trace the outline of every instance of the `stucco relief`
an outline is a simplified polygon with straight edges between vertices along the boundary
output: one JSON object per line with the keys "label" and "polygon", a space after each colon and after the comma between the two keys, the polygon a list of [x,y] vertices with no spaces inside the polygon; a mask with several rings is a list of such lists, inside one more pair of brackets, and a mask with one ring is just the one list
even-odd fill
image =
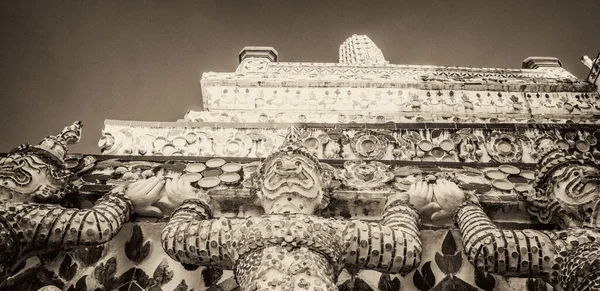
{"label": "stucco relief", "polygon": [[416,210],[409,206],[409,194],[396,195],[389,199],[383,218],[377,223],[322,218],[316,214],[329,203],[330,196],[329,187],[334,174],[331,167],[318,161],[314,155],[299,142],[297,134],[292,130],[284,144],[274,153],[267,157],[251,176],[251,187],[256,203],[262,207],[265,215],[235,220],[213,218],[208,194],[188,200],[173,214],[163,233],[162,240],[165,251],[174,259],[186,264],[222,266],[233,269],[241,290],[293,290],[298,287],[310,290],[337,290],[335,281],[344,265],[362,269],[371,269],[391,273],[408,273],[419,265],[421,249],[419,234],[419,219]]}
{"label": "stucco relief", "polygon": [[[600,234],[598,230],[599,202],[598,186],[600,170],[596,161],[589,152],[581,153],[555,148],[543,154],[539,162],[534,183],[535,188],[520,192],[529,203],[529,211],[545,223],[551,222],[562,226],[563,230],[549,231],[527,230],[500,230],[484,213],[475,196],[470,195],[468,200],[457,211],[455,217],[461,231],[467,257],[479,270],[496,273],[503,276],[534,277],[542,278],[559,290],[598,290],[600,286],[600,262],[598,256]],[[446,187],[443,191],[461,194],[462,190],[456,187]]]}
{"label": "stucco relief", "polygon": [[28,259],[52,251],[101,244],[111,239],[128,219],[133,210],[132,201],[122,193],[109,193],[102,198],[90,209],[81,209],[65,208],[58,204],[67,195],[78,192],[77,174],[89,170],[89,166],[93,161],[88,158],[82,159],[83,164],[68,168],[65,160],[68,145],[80,141],[82,122],[76,122],[63,130],[60,134],[43,139],[38,145],[22,145],[12,151],[0,161],[0,193],[2,197],[0,204],[1,263],[0,268],[0,281],[3,288],[10,288],[11,277],[19,273],[19,265]]}

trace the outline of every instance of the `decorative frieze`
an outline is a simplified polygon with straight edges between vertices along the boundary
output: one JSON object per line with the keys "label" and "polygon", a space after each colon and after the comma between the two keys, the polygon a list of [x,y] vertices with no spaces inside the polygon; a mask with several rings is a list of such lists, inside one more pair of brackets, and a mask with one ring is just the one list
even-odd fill
{"label": "decorative frieze", "polygon": [[[306,124],[299,132],[303,145],[320,159],[363,159],[409,161],[450,162],[461,162],[536,163],[540,153],[553,146],[599,155],[598,140],[600,133],[593,126],[577,125],[525,124],[479,124],[446,126],[442,124],[424,124],[409,125],[403,124],[388,124],[376,125],[372,124],[340,126],[317,124]],[[157,123],[138,123],[139,125],[124,125],[107,123],[101,141],[103,154],[116,155],[230,157],[262,158],[273,152],[278,144],[282,142],[286,129],[264,124],[249,125],[246,129],[241,125],[221,123],[221,127],[209,127],[207,123],[172,123],[161,126]]]}

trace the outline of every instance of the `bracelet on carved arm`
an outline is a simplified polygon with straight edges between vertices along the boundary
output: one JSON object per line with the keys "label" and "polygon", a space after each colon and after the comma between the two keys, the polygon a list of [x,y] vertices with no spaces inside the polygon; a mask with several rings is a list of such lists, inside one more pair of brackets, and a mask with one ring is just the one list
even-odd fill
{"label": "bracelet on carved arm", "polygon": [[52,250],[68,249],[75,246],[94,245],[105,243],[117,234],[124,223],[128,221],[132,210],[132,204],[126,196],[114,193],[110,193],[99,199],[91,209],[72,209],[50,204],[8,204],[5,217],[18,236],[21,249],[19,256]]}
{"label": "bracelet on carved arm", "polygon": [[168,255],[175,260],[184,264],[203,265],[218,265],[230,269],[233,265],[233,260],[230,255],[231,239],[231,221],[227,219],[212,219],[212,213],[209,205],[202,201],[197,199],[191,199],[185,201],[179,208],[174,211],[171,218],[163,230],[161,237],[163,248]]}
{"label": "bracelet on carved arm", "polygon": [[555,256],[555,249],[553,241],[545,232],[532,230],[501,230],[492,222],[479,205],[472,203],[465,203],[460,207],[455,216],[455,220],[460,228],[465,254],[474,266],[482,271],[495,273],[505,276],[528,277],[539,277],[549,280]]}
{"label": "bracelet on carved arm", "polygon": [[345,249],[344,257],[346,264],[353,265],[361,269],[370,269],[388,273],[398,273],[407,274],[420,265],[420,257],[422,249],[420,238],[419,226],[420,222],[418,212],[412,207],[403,203],[392,203],[386,208],[383,216],[379,223],[371,223],[360,221],[354,221],[349,223],[344,231]]}

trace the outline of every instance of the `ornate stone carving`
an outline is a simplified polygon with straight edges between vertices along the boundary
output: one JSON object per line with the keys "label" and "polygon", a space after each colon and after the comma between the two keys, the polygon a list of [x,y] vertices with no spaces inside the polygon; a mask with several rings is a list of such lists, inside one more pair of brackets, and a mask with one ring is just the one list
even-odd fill
{"label": "ornate stone carving", "polygon": [[490,134],[488,138],[489,140],[486,145],[489,156],[494,160],[501,163],[514,162],[520,162],[522,158],[523,152],[523,147],[522,142],[520,137],[514,134],[504,133],[496,131]]}
{"label": "ornate stone carving", "polygon": [[330,196],[328,189],[333,173],[329,166],[321,163],[298,140],[297,134],[293,130],[278,151],[268,156],[252,175],[252,190],[256,202],[266,211],[263,216],[232,220],[223,218],[214,219],[207,199],[190,199],[174,212],[162,235],[163,247],[172,258],[186,264],[217,265],[234,269],[235,275],[242,290],[271,290],[278,287],[284,290],[293,290],[298,287],[310,290],[336,290],[335,281],[343,265],[392,273],[408,273],[418,265],[420,256],[419,221],[416,211],[408,205],[408,194],[391,197],[380,223],[372,223],[322,218],[316,215],[317,211],[328,204]]}
{"label": "ornate stone carving", "polygon": [[115,192],[105,195],[90,209],[73,209],[50,203],[59,202],[66,194],[78,191],[75,182],[76,172],[66,169],[65,158],[68,145],[80,141],[82,122],[76,122],[72,125],[67,127],[59,135],[47,137],[35,146],[23,145],[10,152],[8,156],[0,161],[0,192],[2,200],[0,204],[0,282],[6,282],[5,279],[18,271],[16,266],[33,256],[55,250],[69,249],[78,246],[88,246],[104,243],[116,235],[123,223],[127,221],[132,211],[132,202],[124,195]]}
{"label": "ornate stone carving", "polygon": [[539,277],[561,290],[598,290],[600,286],[600,259],[598,255],[600,236],[598,219],[600,202],[598,187],[600,180],[600,168],[589,152],[583,153],[554,149],[542,157],[538,165],[537,177],[534,184],[537,188],[522,192],[529,203],[529,210],[543,222],[553,222],[563,226],[565,230],[551,231],[523,230],[501,230],[489,219],[473,195],[457,212],[455,218],[461,231],[466,254],[474,265],[482,271],[497,273],[504,276]]}
{"label": "ornate stone carving", "polygon": [[344,185],[352,189],[365,190],[369,190],[383,187],[388,182],[394,178],[394,174],[390,171],[389,166],[377,161],[366,162],[360,161],[346,161],[344,164],[344,168],[336,171],[336,178],[342,180]]}
{"label": "ornate stone carving", "polygon": [[381,134],[373,132],[366,131],[357,132],[350,140],[349,144],[352,151],[358,158],[365,159],[381,159],[387,154],[388,150],[388,145],[391,139],[396,140],[392,137],[388,138],[385,134]]}

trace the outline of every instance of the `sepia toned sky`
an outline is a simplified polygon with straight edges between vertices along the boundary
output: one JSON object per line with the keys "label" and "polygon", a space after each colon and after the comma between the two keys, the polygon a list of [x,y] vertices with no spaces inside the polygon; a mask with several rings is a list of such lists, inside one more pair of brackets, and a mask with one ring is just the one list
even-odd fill
{"label": "sepia toned sky", "polygon": [[24,142],[36,143],[45,136],[58,133],[62,128],[76,120],[84,121],[84,134],[81,143],[71,148],[71,152],[100,153],[97,144],[105,119],[153,121],[174,121],[183,117],[187,110],[201,110],[200,77],[204,71],[235,71],[239,50],[248,45],[274,46],[278,51],[281,61],[337,62],[339,45],[352,34],[367,34],[382,50],[387,60],[394,64],[441,65],[520,68],[522,60],[529,56],[558,56],[565,68],[581,78],[586,78],[588,71],[578,60],[584,54],[594,57],[600,50],[600,21],[598,15],[598,0],[556,1],[538,0],[438,1],[312,1],[302,0],[242,1],[95,0],[31,1],[3,0],[0,5],[0,152],[6,152]]}

